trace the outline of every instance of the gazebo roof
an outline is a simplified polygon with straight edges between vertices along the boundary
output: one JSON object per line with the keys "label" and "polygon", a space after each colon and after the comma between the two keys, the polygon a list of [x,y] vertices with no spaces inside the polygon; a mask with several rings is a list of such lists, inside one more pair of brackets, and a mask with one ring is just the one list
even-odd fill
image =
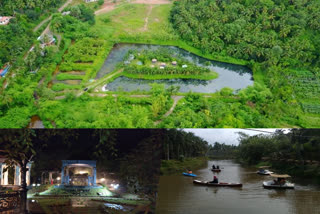
{"label": "gazebo roof", "polygon": [[271,174],[272,177],[281,178],[289,178],[292,176],[285,174],[281,174],[283,175],[279,174]]}

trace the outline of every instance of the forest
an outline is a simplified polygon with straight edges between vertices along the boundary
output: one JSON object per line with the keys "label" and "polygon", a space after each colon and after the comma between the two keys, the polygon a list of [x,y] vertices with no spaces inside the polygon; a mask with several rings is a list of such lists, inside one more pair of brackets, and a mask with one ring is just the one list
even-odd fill
{"label": "forest", "polygon": [[248,136],[242,133],[240,138],[240,142],[236,152],[237,160],[245,164],[262,166],[269,165],[280,171],[301,177],[305,177],[312,178],[320,182],[320,164],[320,134],[318,129],[291,129],[290,132],[285,134],[282,130],[277,130],[273,135],[262,135]]}
{"label": "forest", "polygon": [[191,45],[206,53],[214,55],[231,56],[239,61],[244,60],[253,68],[256,73],[263,75],[264,82],[271,91],[275,99],[293,106],[299,101],[304,113],[319,114],[319,77],[320,57],[319,53],[320,45],[320,2],[315,0],[308,1],[300,0],[295,1],[265,0],[239,0],[235,1],[223,0],[210,1],[206,0],[195,1],[191,0],[183,0],[174,2],[170,19],[179,35]]}
{"label": "forest", "polygon": [[0,16],[13,16],[14,18],[10,20],[10,24],[5,26],[0,26],[0,67],[6,63],[15,63],[24,52],[30,47],[33,40],[34,35],[31,29],[48,14],[53,11],[55,11],[55,8],[63,2],[62,0],[47,1],[29,0],[14,1],[8,0],[2,0],[0,3]]}
{"label": "forest", "polygon": [[277,130],[274,134],[270,135],[262,135],[249,136],[242,134],[238,148],[238,157],[245,162],[251,164],[255,164],[261,161],[269,159],[281,160],[298,161],[320,161],[319,150],[320,152],[320,135],[319,130],[315,129],[292,129],[289,133],[285,134],[282,130]]}

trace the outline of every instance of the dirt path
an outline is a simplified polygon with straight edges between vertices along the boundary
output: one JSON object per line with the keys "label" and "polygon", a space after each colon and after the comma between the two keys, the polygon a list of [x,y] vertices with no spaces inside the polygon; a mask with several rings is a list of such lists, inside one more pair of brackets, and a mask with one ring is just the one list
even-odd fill
{"label": "dirt path", "polygon": [[113,3],[113,1],[109,1],[105,2],[99,10],[95,11],[95,15],[97,15],[101,14],[106,13],[115,9],[115,7],[117,4],[118,3]]}
{"label": "dirt path", "polygon": [[143,4],[154,5],[165,4],[169,4],[173,3],[168,0],[135,0],[137,1],[133,1],[132,3],[137,4]]}
{"label": "dirt path", "polygon": [[[51,14],[51,16],[47,18],[37,25],[33,30],[33,32],[35,32],[45,23],[50,20],[51,20],[52,16]],[[58,10],[60,12],[72,2],[72,0],[68,0],[65,4],[61,6]]]}
{"label": "dirt path", "polygon": [[146,16],[145,20],[145,24],[142,30],[143,31],[147,31],[148,27],[148,20],[153,8],[153,5],[149,5]]}
{"label": "dirt path", "polygon": [[[172,106],[169,110],[170,111],[168,111],[162,116],[165,118],[167,117],[172,113],[176,106],[179,100],[180,100],[185,96],[171,96],[171,97],[174,101],[173,105]],[[153,124],[156,125],[157,125],[161,122],[162,122],[163,119],[157,121]]]}
{"label": "dirt path", "polygon": [[[93,89],[99,87],[99,85],[100,85],[107,80],[108,80],[118,74],[122,72],[123,70],[124,69],[120,69],[120,70],[110,75],[105,78],[103,78],[99,80],[98,81],[91,84],[86,87],[87,89],[86,91],[90,90],[88,89]],[[82,95],[85,91],[81,90],[80,89],[76,96],[78,97]],[[63,95],[55,97],[56,100],[63,99],[65,98],[65,95]],[[90,95],[91,97],[91,94]]]}

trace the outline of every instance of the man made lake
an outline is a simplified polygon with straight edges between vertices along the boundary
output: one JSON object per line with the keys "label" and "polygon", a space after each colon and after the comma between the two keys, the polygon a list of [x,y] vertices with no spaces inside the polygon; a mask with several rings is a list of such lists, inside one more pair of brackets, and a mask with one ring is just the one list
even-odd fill
{"label": "man made lake", "polygon": [[[199,186],[192,183],[194,178],[180,175],[165,176],[161,176],[160,180],[156,212],[160,214],[180,214],[184,213],[195,214],[199,213],[204,214],[271,214],[313,214],[320,213],[320,187],[315,185],[310,184],[306,181],[293,179],[295,186],[295,190],[284,190],[264,189],[262,186],[262,181],[273,180],[271,176],[263,176],[256,174],[257,168],[246,168],[230,160],[224,160],[220,161],[208,161],[207,167],[193,172],[199,176],[194,179],[205,180],[213,180],[214,174],[219,178],[219,182],[239,182],[243,184],[243,188],[215,187]],[[219,165],[223,172],[218,173],[214,173],[208,169],[214,164]]]}
{"label": "man made lake", "polygon": [[116,91],[120,90],[127,91],[143,90],[147,91],[151,88],[150,84],[155,83],[163,84],[167,87],[172,86],[180,86],[180,92],[188,92],[213,93],[225,87],[233,88],[236,91],[247,87],[253,84],[252,72],[248,67],[209,60],[196,55],[177,47],[171,46],[150,45],[136,44],[117,44],[111,51],[104,64],[95,78],[98,79],[113,71],[118,63],[123,62],[124,58],[129,50],[155,50],[161,48],[167,48],[174,51],[174,55],[178,55],[187,60],[199,66],[206,67],[218,73],[218,78],[211,80],[180,79],[155,80],[133,79],[125,77],[118,77],[112,82],[107,84],[106,89],[110,91]]}

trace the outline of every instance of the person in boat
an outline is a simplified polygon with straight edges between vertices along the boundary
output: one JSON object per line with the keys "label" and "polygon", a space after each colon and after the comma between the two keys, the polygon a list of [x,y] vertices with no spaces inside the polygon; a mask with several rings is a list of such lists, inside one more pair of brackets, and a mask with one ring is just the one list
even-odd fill
{"label": "person in boat", "polygon": [[212,168],[212,169],[216,169],[215,165],[213,163]]}
{"label": "person in boat", "polygon": [[284,185],[286,182],[284,178],[281,178],[279,181],[280,186],[281,185]]}
{"label": "person in boat", "polygon": [[213,178],[213,181],[209,182],[210,183],[218,183],[218,179],[215,175]]}
{"label": "person in boat", "polygon": [[217,169],[220,169],[219,165],[217,165]]}
{"label": "person in boat", "polygon": [[192,170],[188,169],[187,172],[190,174],[192,174]]}

